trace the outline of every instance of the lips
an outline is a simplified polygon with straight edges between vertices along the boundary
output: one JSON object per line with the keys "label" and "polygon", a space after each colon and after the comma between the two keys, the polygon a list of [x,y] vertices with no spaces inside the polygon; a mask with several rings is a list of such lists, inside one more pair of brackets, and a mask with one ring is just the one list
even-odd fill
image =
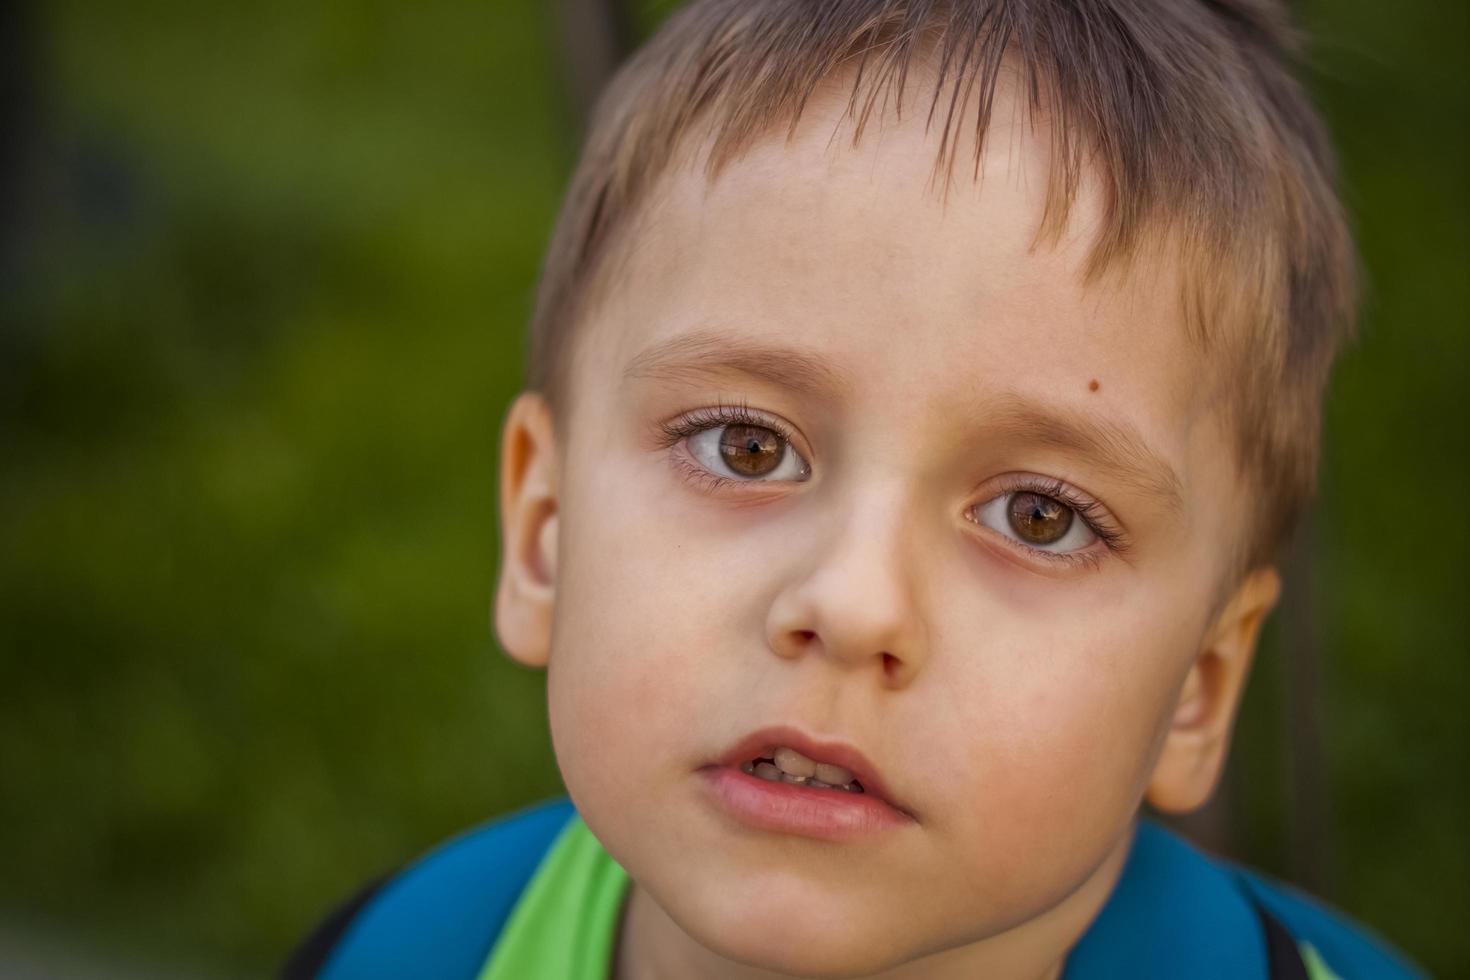
{"label": "lips", "polygon": [[913,819],[914,814],[895,797],[874,764],[856,747],[848,743],[811,736],[791,726],[772,726],[750,733],[724,751],[713,765],[736,768],[759,757],[769,758],[777,747],[786,746],[818,762],[830,763],[851,771],[866,793]]}

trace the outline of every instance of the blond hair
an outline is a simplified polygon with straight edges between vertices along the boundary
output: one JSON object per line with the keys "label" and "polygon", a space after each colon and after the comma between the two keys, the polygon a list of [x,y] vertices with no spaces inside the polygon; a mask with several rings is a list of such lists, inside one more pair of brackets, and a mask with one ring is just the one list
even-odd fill
{"label": "blond hair", "polygon": [[526,387],[542,392],[558,414],[566,406],[574,333],[599,295],[599,274],[641,200],[695,135],[708,144],[707,178],[780,125],[793,132],[810,95],[825,80],[850,77],[855,145],[875,104],[901,94],[914,58],[928,58],[935,84],[928,120],[944,124],[936,170],[948,181],[957,141],[950,137],[975,98],[976,175],[1002,61],[1015,62],[1030,112],[1045,105],[1053,162],[1039,240],[1060,235],[1086,167],[1101,179],[1105,212],[1086,267],[1090,278],[1135,256],[1147,232],[1164,233],[1189,255],[1181,312],[1212,366],[1228,379],[1223,403],[1252,501],[1252,527],[1233,563],[1236,572],[1279,559],[1278,551],[1315,493],[1323,398],[1331,362],[1354,326],[1357,259],[1334,186],[1334,162],[1324,126],[1291,70],[1301,45],[1276,4],[1265,0],[694,0],[675,12],[617,73],[598,102],[545,257],[531,328]]}

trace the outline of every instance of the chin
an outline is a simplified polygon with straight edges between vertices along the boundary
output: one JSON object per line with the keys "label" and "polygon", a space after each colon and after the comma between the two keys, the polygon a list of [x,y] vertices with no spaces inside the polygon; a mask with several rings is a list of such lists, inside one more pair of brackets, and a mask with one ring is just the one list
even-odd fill
{"label": "chin", "polygon": [[840,949],[828,944],[804,944],[774,942],[757,937],[743,938],[737,943],[726,946],[710,945],[711,950],[724,957],[747,966],[810,980],[856,980],[879,973],[898,965],[901,959],[874,958],[862,950]]}
{"label": "chin", "polygon": [[733,915],[729,896],[711,895],[710,904],[669,913],[687,934],[715,954],[747,966],[813,980],[843,980],[867,977],[898,965],[913,957],[893,949],[887,936],[874,933],[832,908],[822,915],[794,915],[780,906],[765,904],[753,914]]}

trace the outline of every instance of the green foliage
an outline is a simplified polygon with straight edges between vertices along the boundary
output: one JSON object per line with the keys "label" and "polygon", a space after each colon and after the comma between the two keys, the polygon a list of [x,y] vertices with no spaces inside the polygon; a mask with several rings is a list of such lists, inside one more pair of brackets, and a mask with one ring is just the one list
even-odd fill
{"label": "green foliage", "polygon": [[[55,5],[42,12],[42,128],[35,161],[34,225],[0,330],[0,650],[7,680],[0,701],[0,903],[86,933],[115,951],[246,975],[268,970],[323,910],[361,882],[466,825],[561,790],[546,730],[542,679],[498,654],[487,615],[496,571],[495,464],[498,423],[519,379],[532,283],[575,144],[557,91],[553,24],[539,3]],[[1450,916],[1470,905],[1467,784],[1467,511],[1447,492],[1467,480],[1466,434],[1452,407],[1467,382],[1465,9],[1421,0],[1392,10],[1358,0],[1310,8],[1316,86],[1335,131],[1369,276],[1368,318],[1332,389],[1313,602],[1324,651],[1334,899],[1446,975],[1470,969],[1470,939]],[[1239,751],[1251,781],[1240,808],[1246,858],[1287,875],[1280,674],[1269,648],[1247,706]]]}
{"label": "green foliage", "polygon": [[6,330],[5,468],[0,490],[0,595],[7,680],[0,730],[5,902],[100,930],[143,952],[186,941],[225,966],[257,974],[349,889],[456,829],[560,788],[547,735],[540,676],[513,666],[495,650],[488,612],[499,546],[494,525],[496,430],[518,379],[530,287],[569,157],[537,12],[456,4],[335,8],[290,4],[233,9],[178,3],[151,11],[95,4],[50,12],[42,235],[10,304],[16,328]]}

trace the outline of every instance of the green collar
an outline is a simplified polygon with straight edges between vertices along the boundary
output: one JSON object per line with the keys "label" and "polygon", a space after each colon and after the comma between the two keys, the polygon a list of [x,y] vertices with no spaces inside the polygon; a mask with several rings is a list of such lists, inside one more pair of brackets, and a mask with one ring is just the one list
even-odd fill
{"label": "green collar", "polygon": [[477,980],[524,980],[529,977],[555,977],[567,980],[607,980],[621,906],[630,881],[626,872],[603,848],[578,813],[574,815],[560,833],[510,915]]}

